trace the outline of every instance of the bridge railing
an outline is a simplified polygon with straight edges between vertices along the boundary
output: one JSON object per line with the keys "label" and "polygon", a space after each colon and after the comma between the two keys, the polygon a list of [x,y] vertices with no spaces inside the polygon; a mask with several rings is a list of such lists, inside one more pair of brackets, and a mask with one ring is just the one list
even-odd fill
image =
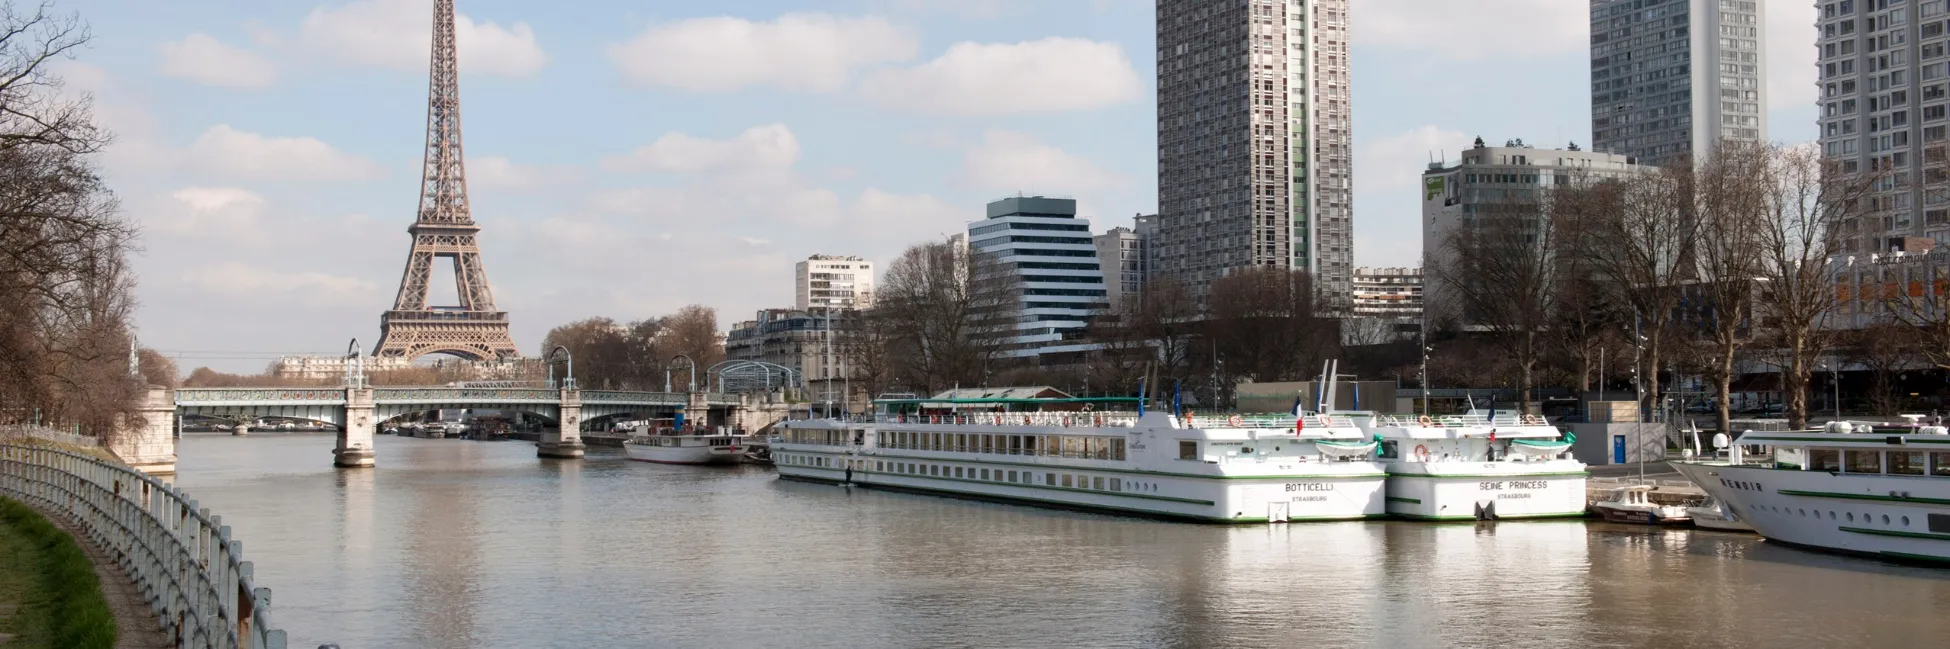
{"label": "bridge railing", "polygon": [[344,402],[345,390],[338,388],[183,388],[176,391],[176,401],[185,404],[239,402],[291,402],[295,401]]}
{"label": "bridge railing", "polygon": [[271,590],[254,585],[252,563],[241,559],[242,544],[221,521],[180,490],[120,463],[44,445],[0,442],[0,493],[46,512],[65,515],[116,561],[144,592],[164,628],[180,647],[232,649],[285,649],[285,632],[274,627],[270,615]]}
{"label": "bridge railing", "polygon": [[613,391],[584,390],[580,393],[582,401],[586,403],[607,403],[612,402],[664,404],[673,405],[685,405],[688,401],[688,396],[680,393]]}
{"label": "bridge railing", "polygon": [[550,389],[516,388],[444,388],[377,388],[374,392],[375,401],[402,402],[515,401],[560,402],[560,392]]}

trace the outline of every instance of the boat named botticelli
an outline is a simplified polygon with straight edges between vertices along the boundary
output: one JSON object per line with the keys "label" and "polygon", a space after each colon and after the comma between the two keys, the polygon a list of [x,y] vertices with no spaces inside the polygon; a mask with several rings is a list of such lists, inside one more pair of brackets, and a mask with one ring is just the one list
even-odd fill
{"label": "boat named botticelli", "polygon": [[[1673,466],[1769,540],[1827,550],[1933,563],[1950,563],[1950,437],[1941,426],[1877,429],[1835,422],[1831,432],[1747,432],[1736,441],[1727,460],[1674,461]],[[1742,452],[1743,447],[1765,447],[1769,452],[1751,458]]]}
{"label": "boat named botticelli", "polygon": [[1465,414],[1435,416],[1351,414],[1352,421],[1381,440],[1379,457],[1388,471],[1386,503],[1390,515],[1422,520],[1486,520],[1583,516],[1586,505],[1586,465],[1568,456],[1574,439],[1535,415],[1473,411]]}
{"label": "boat named botticelli", "polygon": [[1135,399],[936,399],[880,399],[873,415],[854,418],[797,420],[780,423],[771,448],[780,478],[815,481],[1066,508],[1222,523],[1249,523],[1364,519],[1384,515],[1384,470],[1372,457],[1377,443],[1345,417],[1312,414],[1205,416],[1137,411]]}

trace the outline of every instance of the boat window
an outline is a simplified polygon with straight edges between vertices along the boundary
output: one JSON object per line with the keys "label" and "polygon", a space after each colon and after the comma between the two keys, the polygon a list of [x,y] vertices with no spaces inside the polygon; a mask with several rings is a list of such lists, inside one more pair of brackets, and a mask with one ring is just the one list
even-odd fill
{"label": "boat window", "polygon": [[1015,435],[1008,435],[1007,440],[1008,448],[1006,452],[1012,455],[1017,455],[1021,454],[1022,446],[1022,437]]}
{"label": "boat window", "polygon": [[963,467],[958,466],[954,468],[954,477],[959,478],[964,477],[963,472]]}
{"label": "boat window", "polygon": [[939,474],[937,465],[928,465],[927,469],[928,469],[927,473],[931,476],[938,476]]}
{"label": "boat window", "polygon": [[1040,446],[1038,442],[1038,437],[1034,436],[1022,436],[1024,455],[1036,455]]}
{"label": "boat window", "polygon": [[1117,478],[1109,478],[1109,490],[1115,492],[1121,491],[1121,479]]}
{"label": "boat window", "polygon": [[1096,490],[1105,490],[1105,478],[1101,477],[1092,477],[1092,488]]}
{"label": "boat window", "polygon": [[1808,449],[1809,470],[1835,472],[1841,469],[1840,450],[1824,449]]}
{"label": "boat window", "polygon": [[1920,451],[1890,451],[1888,455],[1888,462],[1887,473],[1897,475],[1923,475],[1926,469],[1925,462],[1925,453]]}
{"label": "boat window", "polygon": [[1377,457],[1380,459],[1399,459],[1399,442],[1390,440],[1391,441],[1383,441],[1380,446],[1380,451]]}
{"label": "boat window", "polygon": [[1194,440],[1179,440],[1179,459],[1184,460],[1198,460],[1198,443]]}
{"label": "boat window", "polygon": [[1126,441],[1121,438],[1114,438],[1110,440],[1110,459],[1121,461],[1126,459]]}
{"label": "boat window", "polygon": [[1882,473],[1881,451],[1864,451],[1850,450],[1845,452],[1845,468],[1848,473]]}
{"label": "boat window", "polygon": [[1934,452],[1930,454],[1931,458],[1931,475],[1940,476],[1950,476],[1950,452]]}
{"label": "boat window", "polygon": [[1933,533],[1950,533],[1950,514],[1927,514],[1928,518],[1927,522],[1929,531]]}
{"label": "boat window", "polygon": [[981,448],[983,453],[994,453],[995,451],[994,443],[995,435],[984,434],[980,436],[981,438]]}
{"label": "boat window", "polygon": [[1018,481],[1018,472],[1012,470],[1007,472],[1007,481],[1013,483]]}
{"label": "boat window", "polygon": [[1057,482],[1056,474],[1045,474],[1045,481],[1047,486],[1056,486]]}
{"label": "boat window", "polygon": [[985,468],[980,470],[980,479],[985,481],[990,480],[990,470]]}
{"label": "boat window", "polygon": [[1061,486],[1067,488],[1073,486],[1073,476],[1069,474],[1062,474],[1060,480]]}

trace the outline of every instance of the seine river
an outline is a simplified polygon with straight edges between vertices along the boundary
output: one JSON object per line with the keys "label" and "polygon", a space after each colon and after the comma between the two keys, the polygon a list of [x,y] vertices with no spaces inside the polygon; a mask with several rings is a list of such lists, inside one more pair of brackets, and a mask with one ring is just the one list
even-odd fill
{"label": "seine river", "polygon": [[330,466],[331,435],[265,434],[244,438],[194,434],[181,442],[178,483],[232,525],[262,584],[273,587],[275,621],[290,633],[290,646],[493,648],[572,647],[1499,647],[1941,647],[1950,643],[1950,572],[1806,552],[1735,534],[1685,530],[1660,531],[1582,522],[1470,524],[1344,523],[1225,527],[1157,522],[779,481],[764,467],[694,468],[633,463],[599,449],[584,461],[538,460],[529,443],[378,438],[378,469],[337,471]]}

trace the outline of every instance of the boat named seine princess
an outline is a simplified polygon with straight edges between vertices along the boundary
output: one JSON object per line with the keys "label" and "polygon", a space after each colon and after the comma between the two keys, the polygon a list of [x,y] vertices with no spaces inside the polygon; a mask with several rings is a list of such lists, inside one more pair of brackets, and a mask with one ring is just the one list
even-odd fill
{"label": "boat named seine princess", "polygon": [[[1727,461],[1675,461],[1671,465],[1769,540],[1827,550],[1923,562],[1950,563],[1950,438],[1942,427],[1933,426],[1878,432],[1749,432],[1738,439]],[[1771,447],[1771,457],[1748,462],[1740,449],[1746,445]]]}
{"label": "boat named seine princess", "polygon": [[1484,520],[1583,516],[1586,505],[1586,465],[1568,456],[1574,440],[1535,415],[1473,411],[1466,414],[1429,416],[1397,415],[1354,415],[1355,422],[1382,439],[1379,457],[1388,471],[1386,502],[1390,515],[1421,520]]}
{"label": "boat named seine princess", "polygon": [[1221,523],[1249,523],[1362,519],[1384,515],[1384,470],[1371,458],[1377,444],[1345,417],[1305,414],[1306,424],[1297,429],[1295,415],[1176,416],[1162,412],[1114,412],[1101,409],[1136,403],[1134,399],[936,399],[876,400],[876,414],[855,420],[813,419],[782,422],[771,449],[780,477],[1046,506]]}

